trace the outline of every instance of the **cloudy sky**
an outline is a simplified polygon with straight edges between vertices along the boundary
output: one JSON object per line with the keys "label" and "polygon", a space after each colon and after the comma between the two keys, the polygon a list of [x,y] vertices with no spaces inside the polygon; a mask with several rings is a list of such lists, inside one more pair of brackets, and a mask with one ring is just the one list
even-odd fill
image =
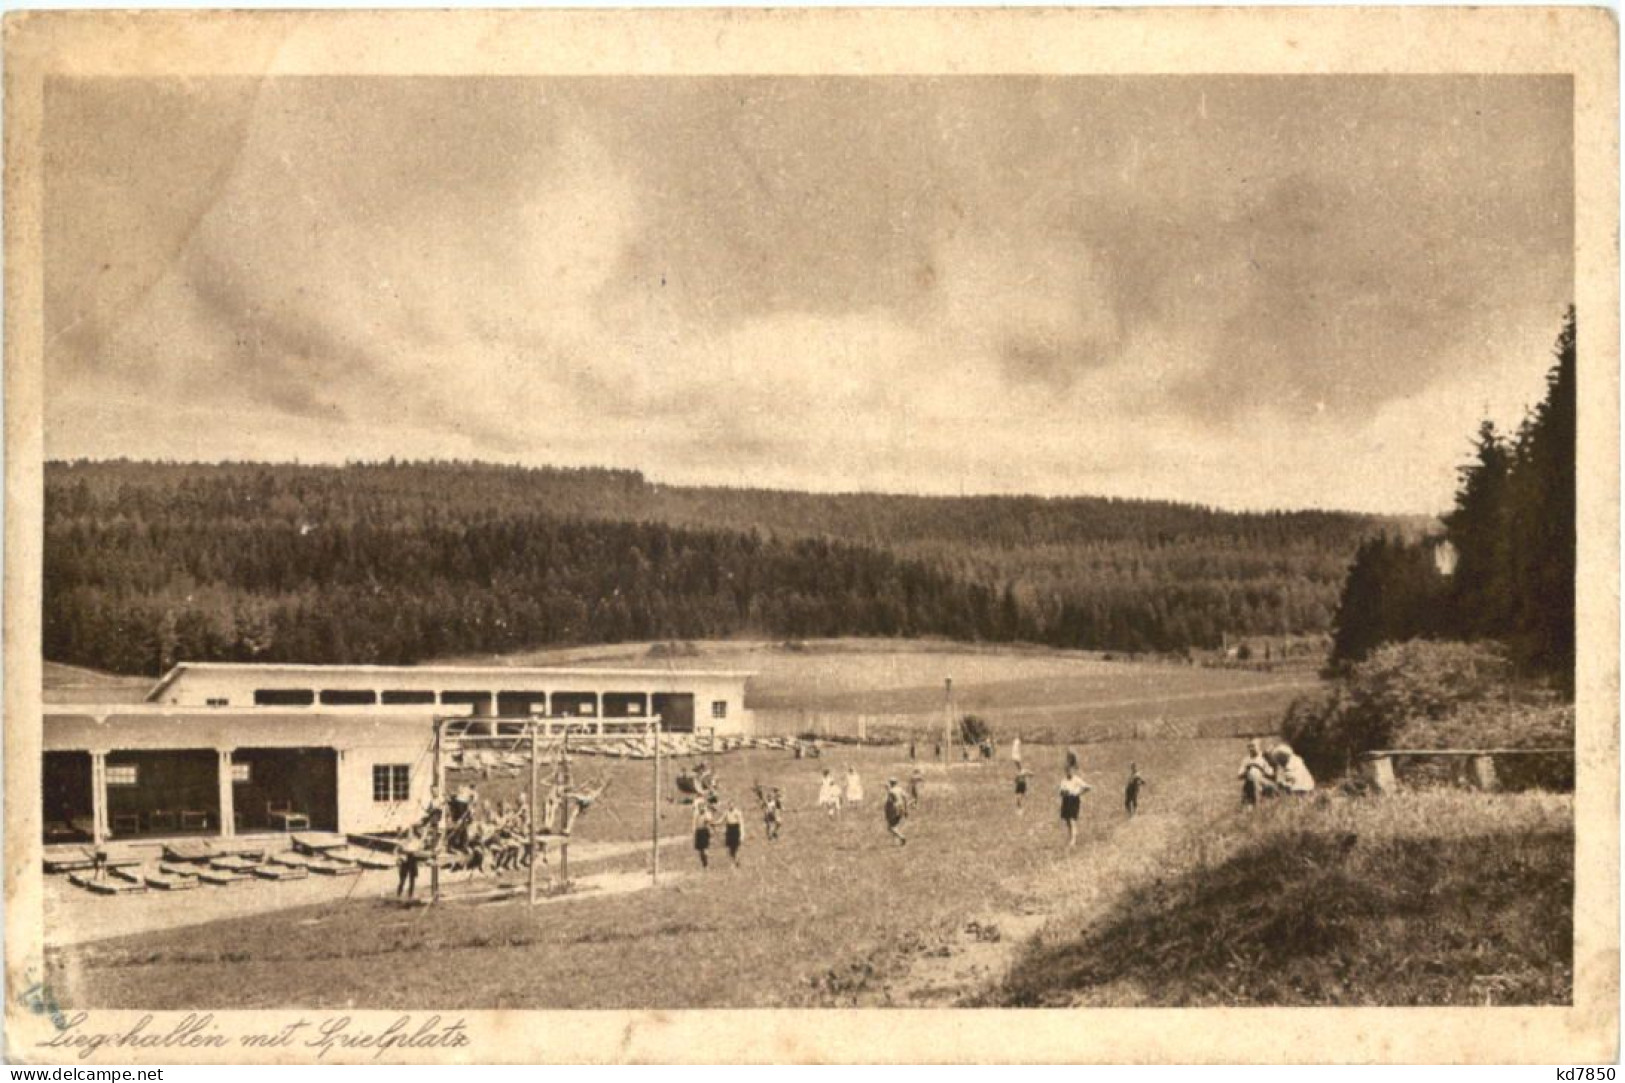
{"label": "cloudy sky", "polygon": [[49,456],[331,461],[392,456],[637,467],[659,481],[805,488],[1142,496],[1246,507],[1314,506],[1424,513],[1446,507],[1473,428],[1485,413],[1512,424],[1537,397],[1574,276],[1570,95],[1567,79],[1503,77],[987,78],[53,80],[46,111],[46,441]]}

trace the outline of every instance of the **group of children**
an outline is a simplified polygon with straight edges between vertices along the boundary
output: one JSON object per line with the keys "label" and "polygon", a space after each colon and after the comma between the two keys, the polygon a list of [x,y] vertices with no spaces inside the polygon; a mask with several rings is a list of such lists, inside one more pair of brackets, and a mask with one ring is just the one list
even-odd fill
{"label": "group of children", "polygon": [[521,790],[515,802],[482,803],[476,787],[466,783],[444,800],[438,786],[434,787],[419,819],[397,843],[398,898],[413,900],[420,863],[438,849],[446,855],[453,871],[504,873],[532,865],[532,833],[535,829],[535,855],[542,864],[548,864],[546,832],[569,834],[577,818],[591,807],[607,786],[602,782],[572,787],[565,767],[548,788],[539,819],[534,818],[527,794]]}
{"label": "group of children", "polygon": [[[397,848],[399,875],[397,897],[413,898],[420,863],[435,847],[439,836],[456,869],[500,873],[530,866],[532,813],[525,793],[512,805],[501,801],[493,807],[482,805],[473,786],[463,786],[444,803],[436,787],[420,821],[409,830]],[[738,868],[746,818],[736,801],[721,798],[716,778],[706,767],[696,772],[684,772],[682,791],[692,795],[693,845],[702,868],[709,868],[712,841],[719,828],[731,864]],[[887,779],[882,808],[887,831],[900,847],[908,845],[905,823],[924,795],[925,773],[916,762],[910,771],[906,788],[896,775]],[[1308,778],[1301,761],[1290,755],[1279,765],[1261,754],[1255,741],[1241,773],[1252,804],[1266,786],[1288,786]],[[864,787],[856,768],[848,766],[841,781],[826,767],[820,780],[817,805],[830,818],[838,817],[844,807],[865,803]],[[1059,785],[1060,816],[1067,833],[1067,846],[1075,846],[1083,796],[1093,788],[1080,777],[1077,753],[1067,749],[1064,777]],[[768,842],[780,839],[786,807],[782,789],[754,786]],[[1015,767],[1016,812],[1022,814],[1034,773],[1022,764],[1019,735],[1010,748]],[[1137,814],[1140,795],[1149,783],[1132,763],[1124,793],[1124,809],[1129,816]],[[563,802],[571,806],[567,815],[583,810],[592,800],[569,792]],[[559,802],[550,796],[541,822],[553,824]],[[547,863],[546,843],[539,840],[538,859]]]}

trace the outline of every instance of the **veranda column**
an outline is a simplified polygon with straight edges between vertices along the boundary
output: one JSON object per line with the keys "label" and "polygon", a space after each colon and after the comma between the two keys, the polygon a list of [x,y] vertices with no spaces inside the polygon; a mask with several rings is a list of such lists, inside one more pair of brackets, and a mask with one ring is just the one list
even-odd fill
{"label": "veranda column", "polygon": [[92,807],[93,841],[98,846],[104,843],[108,836],[108,820],[106,774],[106,751],[93,751],[90,753],[92,772]]}
{"label": "veranda column", "polygon": [[218,797],[220,824],[220,834],[224,837],[231,837],[235,835],[235,818],[233,776],[233,749],[218,749]]}

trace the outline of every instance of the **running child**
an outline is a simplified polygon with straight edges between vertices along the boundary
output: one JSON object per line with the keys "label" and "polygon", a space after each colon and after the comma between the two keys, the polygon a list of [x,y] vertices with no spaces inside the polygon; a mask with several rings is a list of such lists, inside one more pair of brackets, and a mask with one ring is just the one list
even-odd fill
{"label": "running child", "polygon": [[908,814],[908,798],[895,777],[888,780],[884,806],[884,813],[888,831],[897,841],[900,846],[906,846],[907,839],[902,830],[902,826]]}

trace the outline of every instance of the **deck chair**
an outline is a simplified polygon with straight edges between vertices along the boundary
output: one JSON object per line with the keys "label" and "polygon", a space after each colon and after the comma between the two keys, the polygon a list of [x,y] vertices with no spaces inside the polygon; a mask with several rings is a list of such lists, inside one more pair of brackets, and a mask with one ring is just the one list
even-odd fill
{"label": "deck chair", "polygon": [[182,876],[166,873],[160,865],[160,871],[146,874],[143,879],[146,886],[154,890],[172,891],[194,889],[198,887],[198,880],[195,874]]}
{"label": "deck chair", "polygon": [[303,866],[290,866],[274,864],[255,866],[251,871],[254,877],[271,881],[283,881],[303,879],[308,878],[309,870]]}

